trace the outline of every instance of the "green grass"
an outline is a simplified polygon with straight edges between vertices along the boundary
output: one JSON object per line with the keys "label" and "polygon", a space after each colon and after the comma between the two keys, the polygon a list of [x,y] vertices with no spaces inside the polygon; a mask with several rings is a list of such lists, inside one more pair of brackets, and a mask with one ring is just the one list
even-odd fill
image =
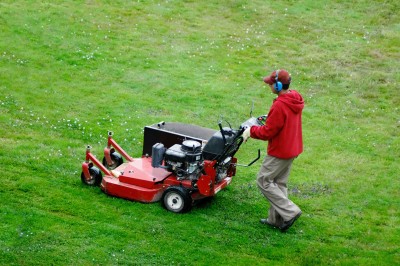
{"label": "green grass", "polygon": [[[1,1],[0,6],[0,155],[2,173],[0,191],[0,264],[5,265],[132,265],[143,264],[176,265],[399,265],[400,147],[399,93],[400,25],[398,1],[211,1]],[[292,87],[303,94],[307,104],[303,113],[304,153],[295,161],[289,183],[290,197],[303,209],[303,215],[286,234],[260,225],[258,220],[266,215],[268,206],[256,187],[255,178],[260,162],[249,168],[239,168],[233,183],[211,200],[197,206],[188,214],[178,215],[167,212],[157,204],[143,204],[110,197],[99,190],[81,185],[80,174],[86,144],[92,145],[94,153],[100,156],[105,145],[107,130],[113,130],[115,138],[132,156],[141,156],[144,126],[164,120],[189,123],[216,129],[221,116],[235,127],[247,118],[253,101],[255,115],[267,113],[273,97],[262,83],[261,78],[277,68],[287,68],[293,76]],[[258,148],[265,149],[265,143],[251,139],[237,154],[240,163],[251,162]]]}

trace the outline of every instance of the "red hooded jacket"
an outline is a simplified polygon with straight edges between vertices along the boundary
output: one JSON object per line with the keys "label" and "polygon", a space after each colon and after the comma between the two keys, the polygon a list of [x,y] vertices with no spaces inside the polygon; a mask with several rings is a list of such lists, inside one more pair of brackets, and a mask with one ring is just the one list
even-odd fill
{"label": "red hooded jacket", "polygon": [[283,159],[287,159],[295,157],[302,153],[303,149],[302,134],[302,111],[304,107],[304,101],[301,95],[296,90],[290,90],[285,94],[279,95],[274,101],[270,109],[265,125],[261,126],[252,126],[250,132],[252,138],[268,141],[267,151],[268,155]]}

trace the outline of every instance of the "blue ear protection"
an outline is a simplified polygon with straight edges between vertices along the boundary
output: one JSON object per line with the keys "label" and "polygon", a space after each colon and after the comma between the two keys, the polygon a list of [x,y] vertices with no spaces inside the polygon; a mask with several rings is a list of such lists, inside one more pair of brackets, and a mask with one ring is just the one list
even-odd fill
{"label": "blue ear protection", "polygon": [[282,90],[283,86],[281,82],[279,81],[278,80],[279,70],[276,70],[276,74],[275,81],[274,89],[278,92],[280,92]]}

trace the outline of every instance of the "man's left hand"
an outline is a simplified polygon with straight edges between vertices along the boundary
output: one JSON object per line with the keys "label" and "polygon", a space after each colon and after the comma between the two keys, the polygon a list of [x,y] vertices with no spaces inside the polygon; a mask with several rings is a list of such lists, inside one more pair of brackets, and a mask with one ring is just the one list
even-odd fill
{"label": "man's left hand", "polygon": [[249,137],[250,139],[250,127],[249,127],[243,132],[242,136],[245,143]]}

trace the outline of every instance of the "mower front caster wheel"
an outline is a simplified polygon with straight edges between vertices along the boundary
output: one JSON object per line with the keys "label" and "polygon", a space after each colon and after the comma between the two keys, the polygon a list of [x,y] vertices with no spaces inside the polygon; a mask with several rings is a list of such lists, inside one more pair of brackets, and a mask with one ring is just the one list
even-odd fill
{"label": "mower front caster wheel", "polygon": [[162,196],[162,203],[163,207],[172,212],[177,213],[184,213],[190,211],[192,207],[192,199],[190,195],[188,190],[182,187],[174,186],[167,188],[164,192]]}
{"label": "mower front caster wheel", "polygon": [[81,176],[81,181],[85,184],[91,186],[99,186],[102,180],[102,175],[100,169],[97,169],[99,168],[93,166],[89,168],[90,177],[91,178],[87,179],[82,171]]}
{"label": "mower front caster wheel", "polygon": [[122,164],[123,163],[123,159],[121,155],[119,153],[115,152],[111,153],[110,155],[112,163],[111,165],[108,164],[106,159],[104,156],[102,162],[105,167],[109,170],[112,170],[116,168]]}

